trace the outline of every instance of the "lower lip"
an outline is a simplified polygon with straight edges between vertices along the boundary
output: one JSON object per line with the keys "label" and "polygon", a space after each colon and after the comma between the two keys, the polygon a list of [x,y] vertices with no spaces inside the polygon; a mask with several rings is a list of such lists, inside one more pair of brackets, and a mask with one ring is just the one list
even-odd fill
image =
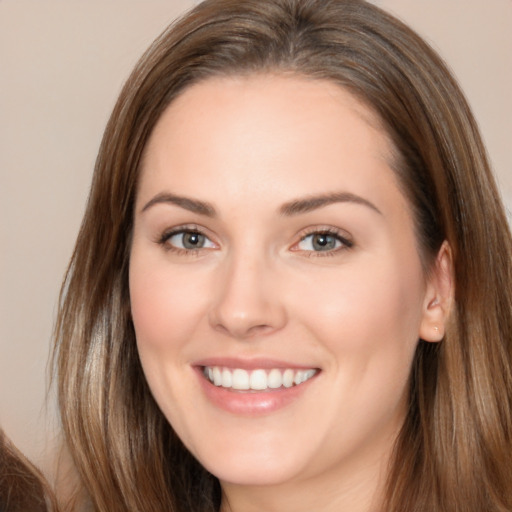
{"label": "lower lip", "polygon": [[202,388],[207,398],[216,406],[230,413],[247,416],[268,414],[286,407],[302,396],[306,392],[310,385],[317,377],[318,373],[310,379],[298,385],[287,388],[270,389],[267,391],[238,391],[220,386],[216,386],[206,379],[201,368],[196,368],[199,380]]}

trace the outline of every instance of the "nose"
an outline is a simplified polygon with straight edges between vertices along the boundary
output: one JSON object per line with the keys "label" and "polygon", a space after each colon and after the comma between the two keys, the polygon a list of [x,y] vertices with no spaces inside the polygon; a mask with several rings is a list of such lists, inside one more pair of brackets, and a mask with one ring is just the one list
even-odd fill
{"label": "nose", "polygon": [[233,256],[230,261],[226,261],[223,269],[219,273],[219,279],[218,288],[211,309],[209,317],[210,323],[213,328],[237,340],[243,340],[259,335],[267,335],[283,328],[287,320],[286,310],[280,293],[281,289],[272,266],[263,258],[252,255],[249,257],[240,255],[240,257]]}

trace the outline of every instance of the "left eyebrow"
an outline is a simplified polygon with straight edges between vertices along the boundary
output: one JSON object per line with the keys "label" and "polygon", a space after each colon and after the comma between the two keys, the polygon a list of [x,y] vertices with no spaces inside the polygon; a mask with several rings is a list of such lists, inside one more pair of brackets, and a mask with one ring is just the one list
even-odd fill
{"label": "left eyebrow", "polygon": [[156,204],[172,204],[192,212],[209,217],[214,217],[217,215],[213,206],[209,203],[191,198],[177,195],[170,193],[161,193],[158,194],[145,204],[141,210],[141,214]]}
{"label": "left eyebrow", "polygon": [[347,192],[335,192],[314,196],[310,196],[293,200],[282,205],[279,211],[281,215],[287,216],[291,216],[309,212],[329,205],[335,203],[353,203],[367,207],[379,214],[382,215],[382,212],[371,202],[357,195]]}

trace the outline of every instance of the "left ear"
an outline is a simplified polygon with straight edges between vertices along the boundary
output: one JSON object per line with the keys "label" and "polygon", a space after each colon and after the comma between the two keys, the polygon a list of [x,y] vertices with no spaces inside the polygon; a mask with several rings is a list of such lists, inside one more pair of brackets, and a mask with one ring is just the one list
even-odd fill
{"label": "left ear", "polygon": [[429,342],[438,342],[442,340],[445,334],[447,320],[450,314],[452,308],[454,297],[454,283],[453,260],[451,248],[447,241],[444,241],[439,251],[434,265],[427,277],[427,285],[424,304],[423,305],[423,312],[419,335],[422,340]]}

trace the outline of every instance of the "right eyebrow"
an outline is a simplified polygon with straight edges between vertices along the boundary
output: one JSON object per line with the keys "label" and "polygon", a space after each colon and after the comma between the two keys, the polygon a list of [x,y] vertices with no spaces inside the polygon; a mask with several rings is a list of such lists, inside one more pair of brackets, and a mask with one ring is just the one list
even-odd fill
{"label": "right eyebrow", "polygon": [[209,217],[216,217],[217,215],[214,207],[210,203],[186,197],[164,192],[156,195],[143,206],[141,213],[146,211],[153,206],[157,204],[173,204],[189,211]]}
{"label": "right eyebrow", "polygon": [[363,197],[347,192],[332,192],[334,193],[321,194],[317,196],[309,196],[304,198],[300,198],[286,203],[280,209],[281,215],[290,216],[306,213],[326,206],[335,203],[352,203],[362,205],[381,215],[383,214],[375,205]]}

